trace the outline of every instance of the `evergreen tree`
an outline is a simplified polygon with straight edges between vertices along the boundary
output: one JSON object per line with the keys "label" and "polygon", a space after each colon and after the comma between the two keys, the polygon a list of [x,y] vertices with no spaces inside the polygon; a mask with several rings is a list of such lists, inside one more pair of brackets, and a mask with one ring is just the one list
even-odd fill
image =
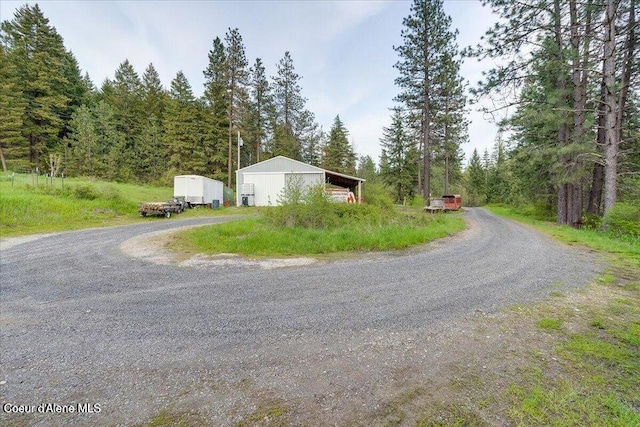
{"label": "evergreen tree", "polygon": [[203,144],[208,162],[207,169],[210,176],[223,182],[228,179],[228,140],[229,132],[227,86],[227,71],[225,47],[220,38],[216,37],[213,41],[213,49],[209,51],[208,57],[209,61],[207,67],[204,72],[205,80],[203,115],[203,132],[204,140]]}
{"label": "evergreen tree", "polygon": [[269,112],[271,111],[272,99],[270,86],[265,73],[265,68],[260,58],[257,58],[254,65],[251,69],[250,92],[250,100],[248,110],[248,118],[245,127],[246,136],[245,141],[245,151],[248,151],[250,163],[256,163],[261,161],[263,146],[268,137]]}
{"label": "evergreen tree", "polygon": [[68,165],[67,170],[71,174],[83,176],[98,176],[98,165],[102,159],[99,156],[100,149],[98,145],[98,140],[95,127],[95,120],[92,112],[89,107],[83,105],[74,113],[70,122],[71,131],[67,139],[67,145],[68,149],[65,161]]}
{"label": "evergreen tree", "polygon": [[7,160],[28,158],[28,151],[23,143],[22,130],[23,125],[22,120],[22,115],[25,108],[25,102],[19,94],[19,88],[18,75],[14,65],[9,59],[5,46],[0,43],[0,158],[2,165],[3,171],[7,173],[8,167]]}
{"label": "evergreen tree", "polygon": [[143,73],[140,90],[143,114],[135,152],[138,159],[137,166],[137,174],[139,178],[147,182],[156,180],[164,174],[164,166],[168,161],[168,153],[164,138],[163,119],[168,97],[166,91],[163,89],[159,74],[151,62]]}
{"label": "evergreen tree", "polygon": [[295,133],[299,118],[305,110],[306,99],[301,94],[301,88],[299,84],[301,77],[296,73],[292,58],[289,52],[287,51],[277,65],[277,74],[273,78],[274,116],[272,119],[274,130],[274,140],[272,144],[273,155],[284,155],[296,159],[300,159],[301,150],[300,141]]}
{"label": "evergreen tree", "polygon": [[352,175],[355,174],[355,162],[356,156],[348,140],[348,131],[338,115],[337,115],[330,131],[328,141],[324,147],[322,159],[322,167],[333,171]]}
{"label": "evergreen tree", "polygon": [[98,98],[98,90],[86,71],[82,78],[82,83],[85,89],[85,96],[81,103],[88,106],[93,107],[97,104]]}
{"label": "evergreen tree", "polygon": [[130,154],[126,147],[126,142],[124,134],[118,130],[114,112],[111,106],[107,102],[100,100],[94,110],[95,121],[94,125],[97,141],[96,145],[97,151],[96,156],[98,161],[94,165],[96,175],[111,180],[125,181],[133,179],[128,161]]}
{"label": "evergreen tree", "polygon": [[225,38],[226,46],[226,67],[228,106],[228,168],[227,185],[231,187],[234,168],[233,165],[233,142],[237,132],[241,131],[241,121],[245,114],[247,98],[247,89],[249,81],[249,73],[245,50],[238,28],[228,30]]}
{"label": "evergreen tree", "polygon": [[165,136],[167,143],[170,157],[169,164],[173,174],[205,174],[207,164],[204,151],[201,145],[198,133],[198,107],[190,85],[183,72],[179,71],[171,84],[165,118]]}
{"label": "evergreen tree", "polygon": [[405,129],[405,119],[399,109],[396,109],[392,116],[392,122],[390,127],[383,128],[383,136],[380,141],[382,150],[384,154],[384,163],[381,157],[381,167],[380,171],[383,181],[392,189],[395,201],[398,203],[404,203],[406,198],[412,198],[414,194],[414,181],[417,176],[417,163],[418,151]]}
{"label": "evergreen tree", "polygon": [[513,202],[512,195],[512,186],[514,182],[510,166],[507,161],[507,154],[506,145],[500,132],[496,139],[492,156],[492,166],[487,170],[486,179],[486,191],[488,203],[508,203]]}
{"label": "evergreen tree", "polygon": [[[64,47],[62,39],[44,16],[38,5],[32,7],[25,5],[17,10],[12,21],[6,21],[1,24],[0,39],[6,53],[6,60],[11,64],[4,72],[10,71],[15,73],[14,85],[9,87],[14,91],[10,96],[21,100],[22,112],[22,121],[20,131],[23,137],[21,141],[13,140],[22,147],[16,147],[15,153],[28,152],[27,160],[32,167],[44,167],[42,159],[45,153],[57,148],[60,135],[64,134],[65,125],[62,114],[68,113],[69,93],[69,59]],[[16,129],[8,127],[19,123],[13,120],[3,125],[5,134],[15,135]],[[14,109],[19,104],[13,104]]]}
{"label": "evergreen tree", "polygon": [[367,183],[370,184],[378,180],[378,172],[375,163],[372,158],[368,155],[362,155],[358,160],[357,164],[356,175],[357,176],[366,180]]}
{"label": "evergreen tree", "polygon": [[161,124],[162,122],[167,96],[165,91],[163,88],[159,75],[152,63],[150,63],[144,73],[142,78],[141,87],[141,93],[143,106],[143,110],[147,119],[150,119],[153,115]]}
{"label": "evergreen tree", "polygon": [[460,74],[460,67],[461,61],[457,59],[458,55],[456,46],[452,44],[443,53],[441,61],[440,78],[436,80],[437,97],[434,105],[436,109],[433,121],[433,137],[434,159],[443,165],[443,171],[444,185],[442,194],[451,194],[451,183],[456,181],[461,175],[461,167],[464,154],[460,148],[461,144],[468,141],[468,122],[466,118],[464,87],[463,80]]}
{"label": "evergreen tree", "polygon": [[469,206],[480,206],[484,204],[487,198],[486,191],[486,173],[479,155],[475,147],[466,172],[466,178],[467,184],[466,186],[469,199]]}
{"label": "evergreen tree", "polygon": [[395,66],[400,73],[395,83],[403,90],[396,99],[404,104],[411,113],[408,117],[418,125],[423,158],[423,194],[426,199],[430,196],[431,163],[433,152],[432,144],[434,131],[433,125],[441,95],[439,88],[443,81],[456,78],[454,71],[446,66],[446,56],[453,57],[457,32],[451,32],[451,18],[444,13],[442,0],[414,0],[411,6],[411,14],[403,20],[404,28],[401,33],[403,44],[394,48],[400,56],[400,60]]}
{"label": "evergreen tree", "polygon": [[[300,160],[313,165],[319,165],[321,161],[323,147],[326,145],[326,136],[321,128],[315,120],[315,115],[310,111],[306,109],[301,112],[296,121],[293,132],[297,147],[299,147],[299,152]],[[350,159],[350,165],[348,169],[355,169],[355,159]]]}
{"label": "evergreen tree", "polygon": [[60,114],[65,124],[64,128],[60,134],[60,138],[65,137],[70,130],[68,125],[69,119],[74,111],[84,103],[89,98],[89,90],[83,78],[78,62],[72,52],[65,50],[62,58],[63,64],[63,71],[66,83],[63,89],[63,93],[68,100],[65,108]]}
{"label": "evergreen tree", "polygon": [[322,154],[327,142],[327,136],[322,127],[313,122],[312,122],[311,126],[302,139],[301,156],[301,160],[306,163],[319,167],[322,163]]}
{"label": "evergreen tree", "polygon": [[141,150],[139,146],[145,115],[142,93],[142,83],[137,73],[129,61],[125,60],[117,69],[109,91],[103,92],[103,99],[112,107],[118,130],[124,138],[124,143],[122,148],[130,157],[118,160],[120,163],[119,168],[122,176],[144,176],[147,172],[143,169],[142,160],[135,155]]}

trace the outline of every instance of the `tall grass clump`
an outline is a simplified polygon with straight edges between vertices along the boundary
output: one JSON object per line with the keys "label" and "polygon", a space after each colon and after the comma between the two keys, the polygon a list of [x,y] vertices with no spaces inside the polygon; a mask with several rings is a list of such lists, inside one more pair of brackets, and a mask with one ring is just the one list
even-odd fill
{"label": "tall grass clump", "polygon": [[636,238],[640,238],[640,202],[631,203],[627,202],[617,202],[604,219],[604,221],[608,231],[612,233],[631,236]]}

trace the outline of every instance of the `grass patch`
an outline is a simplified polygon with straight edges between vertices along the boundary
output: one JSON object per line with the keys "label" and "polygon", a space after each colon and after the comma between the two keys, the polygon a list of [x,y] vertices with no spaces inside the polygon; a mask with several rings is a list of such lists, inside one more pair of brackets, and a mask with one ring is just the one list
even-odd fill
{"label": "grass patch", "polygon": [[536,323],[536,327],[547,330],[560,330],[562,326],[563,322],[563,321],[559,319],[547,318],[543,318]]}
{"label": "grass patch", "polygon": [[[61,179],[55,179],[53,183],[46,185],[43,176],[37,181],[29,175],[16,175],[14,185],[4,177],[0,181],[0,236],[5,237],[85,228],[90,227],[127,224],[133,222],[154,220],[141,218],[138,212],[138,204],[142,201],[164,201],[172,198],[173,191],[171,187],[161,187],[100,181],[87,178],[64,178],[64,188]],[[194,209],[183,213],[181,217],[228,214],[241,212],[241,208],[222,208],[218,210],[202,209]]]}
{"label": "grass patch", "polygon": [[262,426],[269,426],[278,427],[287,425],[288,414],[289,412],[288,408],[279,402],[278,401],[261,405],[237,424],[237,427]]}
{"label": "grass patch", "polygon": [[195,427],[208,425],[205,419],[198,415],[199,414],[184,412],[172,412],[165,410],[161,410],[159,413],[146,422],[137,426],[140,427]]}
{"label": "grass patch", "polygon": [[329,228],[312,228],[277,226],[270,224],[265,218],[250,218],[211,226],[201,227],[184,232],[177,238],[184,250],[208,254],[223,253],[233,253],[262,256],[314,255],[353,251],[378,251],[402,249],[449,235],[465,228],[464,220],[458,215],[427,216],[420,213],[410,215],[396,214],[393,221],[381,223],[361,221],[347,222],[342,225]]}

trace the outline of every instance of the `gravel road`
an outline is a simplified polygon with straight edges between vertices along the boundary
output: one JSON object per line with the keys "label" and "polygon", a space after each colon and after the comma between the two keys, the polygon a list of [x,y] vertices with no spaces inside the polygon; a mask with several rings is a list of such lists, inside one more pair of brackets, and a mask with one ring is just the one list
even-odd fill
{"label": "gravel road", "polygon": [[[389,386],[409,379],[417,366],[436,359],[425,342],[437,332],[478,311],[491,312],[510,305],[540,299],[556,289],[584,286],[600,268],[591,256],[555,242],[530,229],[476,208],[465,213],[470,229],[423,249],[391,254],[367,254],[344,260],[324,261],[308,266],[268,270],[231,265],[223,267],[160,265],[125,255],[119,247],[131,237],[174,227],[225,221],[221,218],[186,220],[155,220],[135,225],[61,233],[1,247],[0,282],[0,414],[3,423],[22,425],[131,425],[144,422],[162,411],[192,414],[199,423],[215,425],[251,424],[250,414],[275,405],[287,413],[292,424],[342,424],[372,410],[392,393]],[[72,414],[37,413],[41,403],[68,405],[89,404],[94,413]],[[18,410],[18,405],[35,406],[35,414],[6,414],[7,409]]]}

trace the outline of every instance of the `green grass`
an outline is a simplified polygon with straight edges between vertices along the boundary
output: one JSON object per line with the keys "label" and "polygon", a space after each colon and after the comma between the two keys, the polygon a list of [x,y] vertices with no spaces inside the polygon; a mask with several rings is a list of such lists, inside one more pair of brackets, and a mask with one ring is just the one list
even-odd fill
{"label": "green grass", "polygon": [[[516,209],[502,206],[488,206],[489,210],[499,215],[528,224],[568,244],[584,246],[608,259],[612,266],[596,280],[588,294],[594,294],[597,287],[603,287],[605,296],[592,299],[588,305],[573,308],[572,328],[562,328],[565,321],[555,317],[545,317],[537,322],[536,326],[556,336],[557,345],[553,355],[560,365],[552,370],[545,360],[532,363],[525,375],[510,387],[506,395],[509,419],[516,425],[548,425],[563,426],[586,425],[617,426],[640,426],[640,285],[640,242],[637,238],[592,230],[579,230],[532,218],[523,214]],[[538,309],[546,315],[552,314],[562,317],[566,310],[552,305]]]}
{"label": "green grass", "polygon": [[563,322],[561,319],[548,318],[544,318],[540,320],[539,320],[536,324],[539,328],[547,330],[560,330],[562,326]]}
{"label": "green grass", "polygon": [[[125,224],[140,221],[151,221],[155,218],[142,219],[138,212],[138,204],[142,201],[164,201],[172,198],[172,188],[108,182],[84,178],[64,178],[64,189],[60,178],[55,179],[53,185],[45,183],[45,178],[41,177],[36,181],[31,175],[16,175],[14,184],[6,176],[0,177],[0,236],[4,237],[104,226]],[[222,208],[215,211],[207,209],[194,209],[181,214],[181,217],[237,213],[242,211],[238,208]]]}
{"label": "green grass", "polygon": [[181,234],[178,238],[183,248],[188,251],[208,254],[223,253],[236,253],[244,255],[269,256],[274,255],[314,255],[354,251],[378,251],[402,249],[449,235],[464,228],[464,221],[458,214],[435,216],[431,218],[424,216],[417,225],[410,220],[387,224],[375,225],[363,223],[349,223],[342,226],[325,229],[294,227],[280,227],[272,225],[262,218],[251,218],[212,226],[200,227]]}
{"label": "green grass", "polygon": [[511,405],[510,417],[520,425],[557,425],[561,426],[584,425],[622,426],[640,426],[640,334],[640,295],[636,292],[631,296],[633,303],[612,315],[611,307],[617,303],[611,300],[605,307],[590,307],[592,313],[584,318],[590,328],[578,333],[556,329],[560,343],[555,352],[562,364],[562,373],[552,376],[541,367],[535,374],[512,386],[508,394]]}

